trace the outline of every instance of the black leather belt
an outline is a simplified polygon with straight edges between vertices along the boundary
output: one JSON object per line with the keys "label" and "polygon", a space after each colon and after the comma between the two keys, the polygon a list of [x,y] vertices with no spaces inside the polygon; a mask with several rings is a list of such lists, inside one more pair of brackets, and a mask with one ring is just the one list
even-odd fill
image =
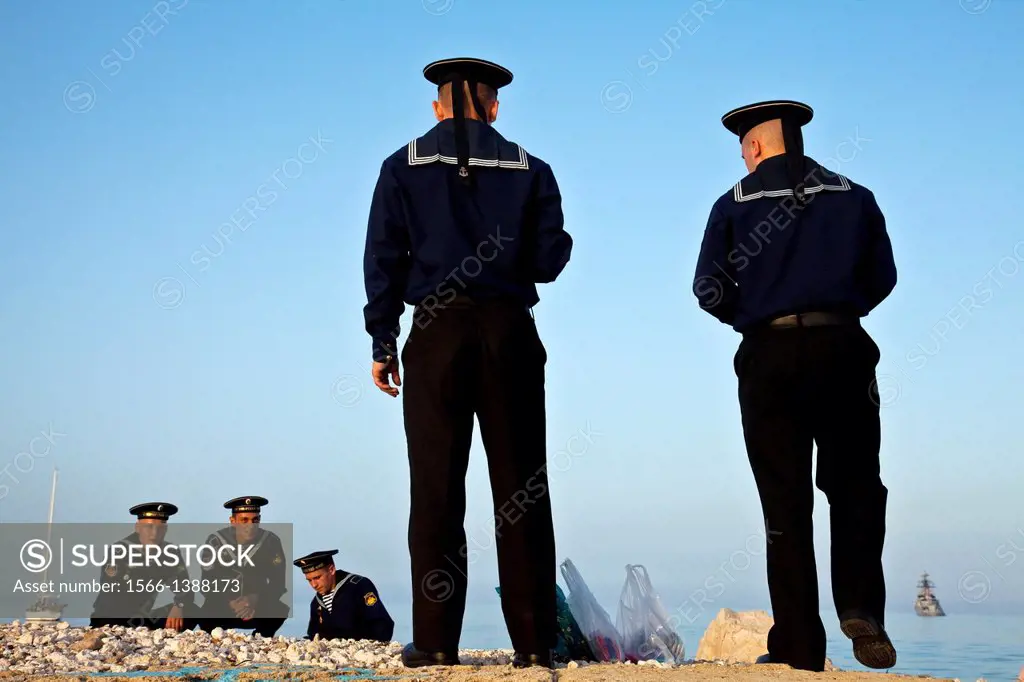
{"label": "black leather belt", "polygon": [[859,319],[855,316],[846,314],[822,312],[808,312],[780,317],[770,321],[769,326],[773,328],[788,328],[810,326],[819,326],[853,324],[859,324]]}

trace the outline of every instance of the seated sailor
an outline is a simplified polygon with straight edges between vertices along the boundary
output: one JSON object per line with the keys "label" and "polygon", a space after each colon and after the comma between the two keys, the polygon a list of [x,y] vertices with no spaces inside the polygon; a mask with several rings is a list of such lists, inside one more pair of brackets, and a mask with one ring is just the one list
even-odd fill
{"label": "seated sailor", "polygon": [[323,639],[340,639],[373,640],[385,643],[391,642],[395,623],[381,601],[375,585],[367,578],[355,574],[337,570],[332,557],[337,554],[338,549],[311,553],[294,561],[294,565],[301,569],[307,581],[316,593],[311,602],[307,638],[312,640],[317,634]]}
{"label": "seated sailor", "polygon": [[[188,589],[189,575],[186,567],[180,561],[173,566],[170,561],[137,566],[128,561],[117,562],[112,560],[101,570],[100,580],[104,587],[97,596],[90,620],[90,627],[119,626],[132,628],[145,627],[152,630],[168,628],[179,631],[192,629],[196,625],[193,593]],[[155,545],[167,548],[170,543],[165,540],[169,518],[178,512],[178,507],[165,501],[134,505],[128,512],[137,518],[134,528],[134,532],[116,543],[128,547]],[[172,602],[161,607],[155,607],[156,600],[164,593],[147,587],[158,584],[164,586],[168,593],[172,593]]]}
{"label": "seated sailor", "polygon": [[287,591],[286,577],[287,573],[285,554],[281,539],[275,532],[259,527],[262,520],[262,508],[270,504],[266,497],[255,496],[235,497],[223,504],[224,508],[231,510],[229,526],[209,536],[206,543],[214,547],[243,547],[248,548],[250,562],[239,562],[237,566],[215,562],[203,568],[202,576],[210,585],[200,612],[199,628],[210,633],[214,628],[245,630],[267,637],[273,637],[288,617],[290,609],[282,600]]}

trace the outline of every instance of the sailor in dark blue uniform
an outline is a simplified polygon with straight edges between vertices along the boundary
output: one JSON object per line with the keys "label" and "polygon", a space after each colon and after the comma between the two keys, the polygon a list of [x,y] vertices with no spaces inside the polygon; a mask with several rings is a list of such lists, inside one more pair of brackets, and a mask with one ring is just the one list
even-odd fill
{"label": "sailor in dark blue uniform", "polygon": [[769,659],[803,669],[823,671],[826,639],[820,616],[812,532],[812,448],[817,445],[817,484],[830,503],[833,598],[843,632],[852,639],[855,657],[867,667],[893,667],[897,655],[884,629],[885,588],[882,561],[887,491],[879,476],[880,420],[875,370],[881,354],[860,323],[895,287],[897,275],[885,220],[872,192],[804,156],[801,127],[812,119],[812,108],[797,102],[773,100],[727,112],[721,122],[739,138],[749,174],[716,201],[709,215],[692,288],[703,309],[744,336],[734,358],[745,443],[766,522],[768,580],[775,623],[768,637]]}
{"label": "sailor in dark blue uniform", "polygon": [[[190,630],[196,626],[194,593],[185,562],[180,559],[174,567],[169,560],[163,560],[160,565],[131,566],[129,561],[108,563],[101,571],[100,582],[106,586],[97,596],[90,622],[91,627],[114,625],[132,628]],[[135,532],[115,544],[128,546],[143,545],[157,545],[167,548],[170,543],[165,541],[168,519],[178,512],[178,507],[165,501],[135,505],[128,512],[136,517]],[[173,593],[172,603],[154,609],[155,603],[164,591]],[[160,590],[151,589],[160,585]]]}
{"label": "sailor in dark blue uniform", "polygon": [[217,560],[203,569],[202,578],[210,588],[205,594],[199,627],[208,632],[218,627],[225,629],[250,630],[265,637],[272,637],[288,617],[289,607],[280,600],[286,592],[286,559],[281,540],[275,533],[259,527],[262,507],[269,504],[268,499],[258,496],[236,497],[224,503],[224,507],[231,510],[230,525],[208,537],[207,544],[213,547],[241,547],[250,561],[238,560],[229,566]]}
{"label": "sailor in dark blue uniform", "polygon": [[306,638],[311,639],[318,635],[322,639],[340,639],[373,640],[385,643],[390,642],[393,634],[394,622],[381,600],[379,592],[371,580],[361,576],[337,570],[332,557],[338,553],[336,549],[311,553],[294,561],[294,565],[301,569],[307,581],[316,593],[310,604],[310,613]]}
{"label": "sailor in dark blue uniform", "polygon": [[546,466],[544,369],[547,357],[530,310],[538,301],[537,284],[554,282],[569,260],[573,241],[564,228],[559,189],[550,165],[500,135],[492,126],[498,111],[497,90],[511,83],[512,74],[501,66],[478,59],[447,59],[427,65],[423,75],[438,87],[435,127],[388,157],[382,165],[371,203],[364,261],[366,293],[365,323],[373,342],[374,380],[380,389],[395,397],[400,379],[397,344],[399,320],[406,304],[414,307],[413,323],[401,359],[405,367],[404,417],[412,482],[409,537],[413,583],[413,641],[402,656],[407,666],[455,663],[466,597],[465,476],[476,414],[487,456],[496,514],[514,513],[514,523],[503,523],[497,542],[503,612],[519,666],[547,664],[556,641],[555,585],[557,572]]}

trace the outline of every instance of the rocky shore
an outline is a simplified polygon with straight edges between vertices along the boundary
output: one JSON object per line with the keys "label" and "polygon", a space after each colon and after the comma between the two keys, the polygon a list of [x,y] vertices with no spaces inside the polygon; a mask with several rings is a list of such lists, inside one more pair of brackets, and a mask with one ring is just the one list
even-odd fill
{"label": "rocky shore", "polygon": [[831,671],[820,674],[802,673],[783,666],[755,665],[722,661],[675,666],[651,662],[636,664],[589,664],[582,662],[561,663],[554,672],[542,669],[514,670],[510,665],[512,650],[467,650],[460,653],[461,667],[408,670],[400,662],[401,644],[360,641],[312,641],[283,637],[266,638],[217,629],[210,633],[192,631],[181,633],[110,627],[96,629],[69,627],[67,623],[45,624],[16,622],[0,626],[0,680],[86,680],[99,675],[110,681],[141,671],[167,671],[169,675],[147,676],[147,680],[169,679],[254,681],[270,679],[311,680],[350,679],[457,680],[576,680],[592,682],[619,680],[726,680],[833,679],[847,682],[909,679],[901,676]]}

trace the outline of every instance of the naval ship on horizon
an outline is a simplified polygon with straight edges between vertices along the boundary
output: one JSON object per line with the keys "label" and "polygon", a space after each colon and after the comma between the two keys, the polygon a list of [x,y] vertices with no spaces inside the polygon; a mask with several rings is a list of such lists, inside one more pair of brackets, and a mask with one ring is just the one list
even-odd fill
{"label": "naval ship on horizon", "polygon": [[928,573],[924,572],[918,585],[919,592],[915,600],[914,609],[918,616],[927,617],[940,617],[946,615],[943,610],[939,601],[932,591],[934,584],[928,578]]}

